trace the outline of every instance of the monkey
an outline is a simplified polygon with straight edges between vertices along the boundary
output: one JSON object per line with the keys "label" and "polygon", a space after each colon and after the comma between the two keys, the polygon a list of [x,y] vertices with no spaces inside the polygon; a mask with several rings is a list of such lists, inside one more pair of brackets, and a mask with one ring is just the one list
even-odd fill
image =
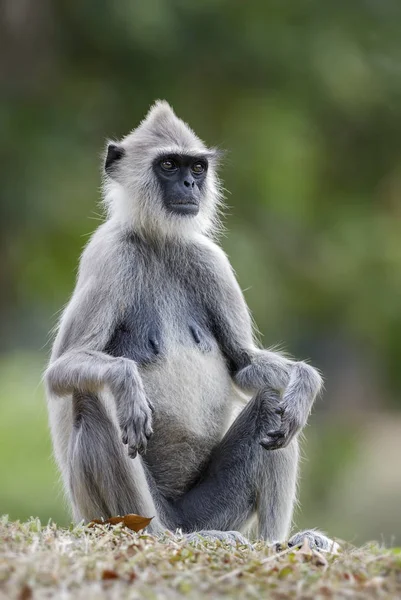
{"label": "monkey", "polygon": [[[319,372],[305,362],[294,361],[277,352],[259,347],[250,313],[226,253],[218,243],[223,188],[218,176],[220,150],[208,147],[165,101],[156,101],[140,124],[122,140],[108,142],[103,165],[103,182],[106,219],[93,234],[82,254],[75,289],[60,319],[48,367],[44,375],[53,448],[75,522],[134,513],[153,517],[148,529],[155,536],[167,530],[244,541],[243,530],[256,521],[257,537],[269,544],[288,540],[296,494],[299,454],[299,437],[323,382]],[[299,544],[306,537],[317,547],[328,549],[333,542],[316,530],[309,530],[292,536],[290,544]]]}

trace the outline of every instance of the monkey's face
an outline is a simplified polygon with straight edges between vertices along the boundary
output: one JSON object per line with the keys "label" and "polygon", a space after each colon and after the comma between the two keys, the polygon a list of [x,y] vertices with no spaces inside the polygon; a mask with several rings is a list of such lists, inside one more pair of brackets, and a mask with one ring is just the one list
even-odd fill
{"label": "monkey's face", "polygon": [[221,192],[216,170],[220,153],[215,149],[209,149],[182,120],[178,118],[167,103],[158,101],[152,108],[140,125],[118,143],[109,143],[105,160],[105,203],[118,219],[147,234],[176,235],[187,235],[212,231],[218,224],[218,207],[221,201]]}
{"label": "monkey's face", "polygon": [[167,211],[180,215],[187,216],[194,216],[198,214],[200,206],[200,202],[207,174],[208,166],[207,158],[204,155],[168,154],[159,157],[154,161],[153,166],[154,172],[161,188],[163,204]]}

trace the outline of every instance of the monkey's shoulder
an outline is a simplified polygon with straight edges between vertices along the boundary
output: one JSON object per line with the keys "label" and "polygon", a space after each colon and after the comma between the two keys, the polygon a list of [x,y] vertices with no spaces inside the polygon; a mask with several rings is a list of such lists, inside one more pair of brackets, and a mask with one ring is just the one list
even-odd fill
{"label": "monkey's shoulder", "polygon": [[198,236],[192,243],[187,245],[186,250],[186,264],[189,265],[189,273],[198,283],[197,285],[203,284],[204,291],[208,294],[215,289],[231,285],[235,280],[235,275],[227,255],[221,247],[212,240],[203,236]]}
{"label": "monkey's shoulder", "polygon": [[105,287],[112,290],[115,285],[120,289],[125,280],[129,279],[143,268],[144,254],[140,246],[131,242],[131,235],[117,224],[106,220],[92,235],[81,255],[78,274],[78,285],[87,283],[88,279],[96,280],[96,286]]}

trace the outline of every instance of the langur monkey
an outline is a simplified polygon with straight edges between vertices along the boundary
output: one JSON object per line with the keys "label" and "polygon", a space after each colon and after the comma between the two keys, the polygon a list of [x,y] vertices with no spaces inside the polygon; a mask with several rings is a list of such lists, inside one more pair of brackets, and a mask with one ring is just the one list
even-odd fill
{"label": "langur monkey", "polygon": [[[295,499],[298,464],[298,438],[322,384],[319,373],[306,363],[293,361],[276,352],[260,348],[255,341],[250,313],[227,257],[216,241],[222,193],[217,174],[219,151],[207,147],[165,101],[157,101],[137,128],[119,142],[108,143],[104,165],[104,198],[108,219],[96,230],[82,255],[75,291],[62,316],[45,379],[54,450],[76,522],[134,513],[154,517],[148,530],[153,533],[179,529],[185,534],[196,532],[211,536],[242,539],[240,532],[254,519],[258,537],[271,543],[288,539]],[[306,536],[315,545],[328,549],[331,540],[313,530],[295,535],[289,542],[297,544]],[[243,401],[241,413],[235,409]]]}

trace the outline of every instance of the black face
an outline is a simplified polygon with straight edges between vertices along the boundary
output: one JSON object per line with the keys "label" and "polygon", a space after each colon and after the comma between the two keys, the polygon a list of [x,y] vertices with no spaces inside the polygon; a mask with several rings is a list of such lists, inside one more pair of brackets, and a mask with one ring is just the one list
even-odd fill
{"label": "black face", "polygon": [[174,155],[165,155],[158,158],[153,165],[154,170],[162,189],[164,204],[167,210],[176,214],[193,216],[198,214],[202,187],[204,184],[208,167],[207,159],[203,156],[195,156],[172,154]]}

